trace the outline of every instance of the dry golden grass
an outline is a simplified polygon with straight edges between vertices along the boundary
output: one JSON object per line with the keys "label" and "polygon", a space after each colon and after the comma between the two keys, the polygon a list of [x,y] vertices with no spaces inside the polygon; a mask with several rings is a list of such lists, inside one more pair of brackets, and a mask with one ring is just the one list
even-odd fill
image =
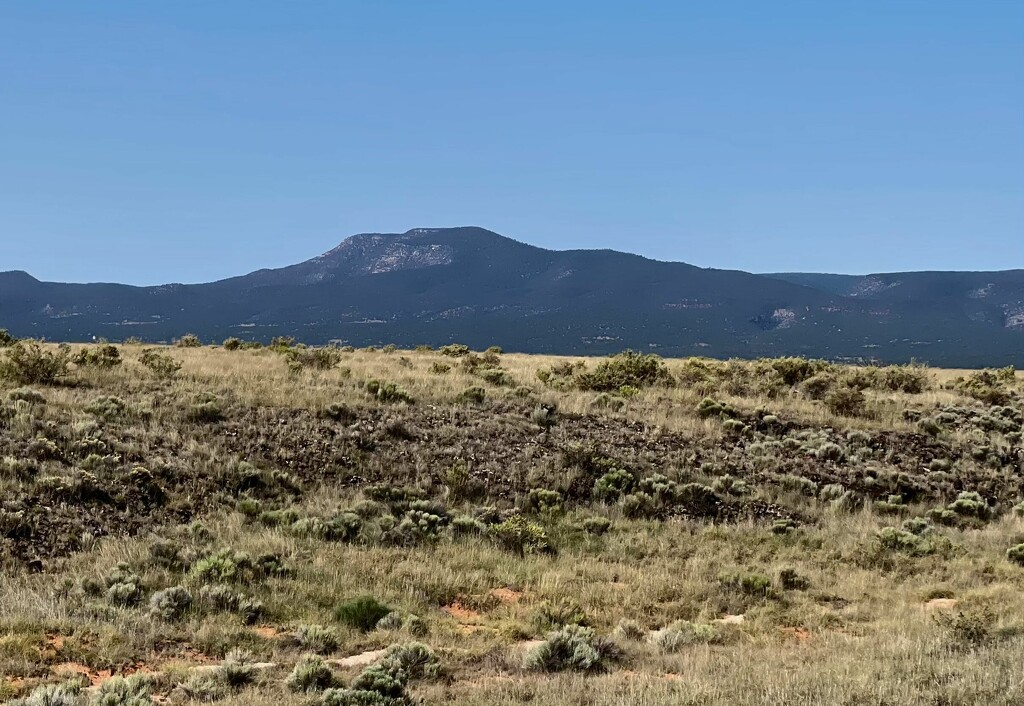
{"label": "dry golden grass", "polygon": [[[941,504],[931,498],[909,503],[903,516],[882,515],[871,502],[852,510],[782,489],[771,481],[772,456],[749,469],[732,468],[751,488],[736,501],[769,504],[802,519],[787,533],[772,532],[772,515],[754,513],[715,521],[678,516],[656,519],[627,518],[618,504],[570,502],[565,513],[537,516],[558,549],[557,555],[509,553],[485,536],[438,539],[402,547],[368,541],[325,541],[250,520],[231,496],[203,506],[198,532],[189,511],[202,489],[175,495],[182,521],[165,520],[134,536],[90,537],[76,553],[47,556],[42,574],[9,562],[0,578],[0,698],[27,692],[36,683],[55,680],[61,664],[80,663],[92,674],[148,668],[170,673],[158,680],[158,694],[188,701],[175,687],[190,665],[219,659],[238,645],[277,665],[258,685],[220,700],[225,704],[309,704],[315,697],[289,693],[280,683],[302,652],[293,637],[302,625],[329,625],[339,638],[335,658],[421,638],[438,653],[446,671],[443,679],[413,683],[410,691],[427,704],[509,705],[728,704],[926,705],[1013,704],[1024,702],[1019,669],[1024,653],[1024,571],[1006,559],[1006,549],[1024,540],[1024,522],[1003,503],[995,520],[968,527],[934,527],[929,540],[937,549],[917,555],[882,547],[877,533]],[[492,415],[507,427],[529,426],[526,412],[537,402],[556,402],[560,415],[582,421],[557,425],[548,435],[534,429],[521,456],[526,464],[546,447],[570,449],[586,423],[643,425],[638,443],[664,435],[681,449],[671,465],[691,451],[728,463],[742,457],[751,441],[728,436],[719,420],[701,419],[695,412],[706,393],[684,385],[648,387],[625,397],[619,411],[595,408],[595,392],[545,386],[536,371],[573,359],[502,354],[499,364],[515,384],[487,389],[488,403],[467,412],[457,397],[482,380],[436,352],[350,352],[332,370],[294,370],[273,350],[165,349],[183,368],[170,381],[156,381],[138,361],[139,347],[123,346],[124,364],[111,371],[76,370],[77,386],[45,387],[46,410],[16,420],[1,431],[14,449],[52,428],[74,436],[76,428],[116,436],[141,455],[159,447],[168,460],[201,470],[228,468],[240,460],[225,434],[273,439],[267,420],[244,415],[262,407],[316,415],[333,403],[416,426],[423,435],[404,457],[400,440],[392,443],[395,478],[416,478],[455,512],[471,512],[475,504],[522,505],[521,494],[461,500],[438,469],[423,468],[413,453],[434,443],[469,449],[471,440],[459,437],[465,414]],[[154,564],[148,551],[159,535],[201,553],[227,547],[256,556],[270,552],[285,557],[294,574],[237,587],[264,602],[267,617],[253,628],[231,614],[194,611],[178,622],[153,619],[141,608],[115,607],[80,588],[126,561],[150,590],[181,583],[198,593],[201,580]],[[541,674],[523,668],[524,645],[547,634],[552,617],[580,611],[599,634],[608,635],[625,619],[652,631],[682,620],[713,624],[727,616],[743,615],[741,624],[718,624],[719,639],[666,654],[644,641],[619,640],[622,656],[600,674]],[[965,371],[931,370],[932,388],[920,394],[868,391],[869,416],[840,417],[793,389],[779,395],[714,394],[746,415],[774,413],[799,429],[841,435],[851,430],[917,437],[917,427],[903,412],[978,404],[942,386]],[[300,479],[303,491],[292,500],[264,501],[264,508],[290,507],[303,515],[326,516],[364,501],[365,486],[330,474]],[[335,605],[366,593],[425,622],[426,636],[381,628],[365,634],[335,622]],[[229,425],[197,428],[182,422],[182,409],[202,392],[227,400]],[[84,408],[100,394],[118,396],[147,413],[129,422],[101,424]],[[415,405],[383,405],[364,391],[371,378],[398,384],[416,400]],[[862,478],[896,463],[886,449],[847,463],[843,478]],[[727,577],[759,574],[772,580],[773,596],[753,595],[734,588]],[[983,634],[975,642],[936,616],[946,614],[979,621]],[[580,530],[583,520],[597,516],[611,520],[609,534],[589,537]],[[7,500],[34,491],[31,482],[4,478],[0,488]],[[949,450],[978,441],[974,432],[960,431],[942,437]],[[977,469],[1004,484],[1012,473],[1008,467]],[[794,571],[807,586],[783,588],[782,571]],[[935,597],[954,598],[956,607],[928,608]],[[422,428],[425,419],[450,419],[442,428]],[[55,464],[44,469],[68,476],[79,472]],[[451,410],[447,417],[418,416],[430,409]],[[678,375],[685,361],[666,361],[669,371]],[[837,474],[822,461],[804,467]],[[360,462],[369,464],[377,450],[368,446]],[[328,438],[346,444],[341,425]],[[452,366],[444,373],[431,372],[437,362]],[[987,441],[1011,449],[997,433]]]}

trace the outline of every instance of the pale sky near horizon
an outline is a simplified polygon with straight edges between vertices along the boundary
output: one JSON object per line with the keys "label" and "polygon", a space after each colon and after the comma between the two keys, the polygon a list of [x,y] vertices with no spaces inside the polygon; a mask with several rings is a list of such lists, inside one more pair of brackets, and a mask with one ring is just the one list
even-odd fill
{"label": "pale sky near horizon", "polygon": [[989,0],[822,2],[818,1],[622,2],[311,1],[19,2],[0,0],[0,270],[23,269],[44,280],[153,283],[205,281],[296,262],[326,251],[351,233],[472,224],[547,248],[610,248],[705,266],[756,271],[875,271],[1024,268],[1024,2]]}

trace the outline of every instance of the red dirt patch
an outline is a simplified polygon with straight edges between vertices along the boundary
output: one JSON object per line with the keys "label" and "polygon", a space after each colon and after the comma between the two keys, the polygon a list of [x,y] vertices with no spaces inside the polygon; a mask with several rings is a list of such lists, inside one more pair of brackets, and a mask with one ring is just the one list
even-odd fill
{"label": "red dirt patch", "polygon": [[52,667],[52,671],[55,675],[64,676],[84,676],[89,682],[90,686],[96,686],[109,679],[113,676],[112,670],[100,670],[94,671],[85,665],[77,662],[65,662]]}
{"label": "red dirt patch", "polygon": [[252,628],[252,632],[258,636],[269,640],[277,639],[281,633],[277,628],[270,626],[258,626]]}
{"label": "red dirt patch", "polygon": [[442,611],[460,622],[467,623],[474,623],[482,619],[482,615],[477,611],[471,609],[456,601],[449,605],[442,608]]}
{"label": "red dirt patch", "polygon": [[490,591],[490,595],[504,604],[514,604],[519,602],[524,595],[523,591],[517,591],[506,587],[504,588],[496,588]]}

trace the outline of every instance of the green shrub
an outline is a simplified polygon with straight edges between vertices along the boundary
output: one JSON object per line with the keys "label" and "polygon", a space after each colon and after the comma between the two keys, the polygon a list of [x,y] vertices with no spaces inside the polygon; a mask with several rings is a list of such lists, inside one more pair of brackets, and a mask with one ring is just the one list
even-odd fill
{"label": "green shrub", "polygon": [[230,351],[234,351],[239,350],[242,346],[242,340],[235,337],[231,337],[223,341],[222,345],[224,349]]}
{"label": "green shrub", "polygon": [[651,634],[650,641],[663,653],[674,653],[687,646],[698,644],[708,644],[716,641],[719,637],[718,632],[714,626],[703,623],[695,623],[687,621],[679,621],[667,627]]}
{"label": "green shrub", "polygon": [[546,532],[540,525],[529,521],[521,515],[514,515],[506,520],[491,527],[489,531],[490,535],[499,546],[506,550],[515,552],[521,555],[551,553],[553,549],[550,543]]}
{"label": "green shrub", "polygon": [[440,662],[433,650],[419,641],[390,646],[378,666],[393,673],[399,673],[404,675],[406,679],[411,680],[435,679],[439,676],[441,668]]}
{"label": "green shrub", "polygon": [[567,625],[547,635],[545,642],[530,650],[524,658],[524,666],[527,670],[552,672],[567,671],[594,672],[605,670],[607,661],[616,657],[616,649],[612,643],[596,636],[593,629],[574,625]]}
{"label": "green shrub", "polygon": [[1016,564],[1024,566],[1024,543],[1018,544],[1008,549],[1006,553],[1007,559]]}
{"label": "green shrub", "polygon": [[613,633],[614,639],[625,641],[639,641],[645,638],[648,633],[640,624],[633,620],[627,619],[623,619],[617,625]]}
{"label": "green shrub", "polygon": [[996,614],[987,608],[958,611],[948,614],[940,613],[934,616],[935,622],[945,631],[947,638],[956,646],[976,647],[991,641],[997,620]]}
{"label": "green shrub", "polygon": [[927,541],[917,535],[910,532],[892,527],[885,527],[878,531],[877,538],[880,547],[884,550],[897,551],[916,556],[930,553],[931,547]]}
{"label": "green shrub", "polygon": [[514,385],[515,381],[506,371],[496,368],[487,368],[476,372],[479,377],[489,384],[501,387],[510,386]]}
{"label": "green shrub", "polygon": [[316,655],[303,655],[285,681],[287,686],[292,692],[310,693],[323,691],[331,687],[336,682],[333,672],[321,656]]}
{"label": "green shrub", "polygon": [[68,367],[70,359],[70,348],[63,344],[54,350],[47,349],[40,342],[33,340],[22,340],[6,348],[4,357],[0,362],[0,377],[21,385],[57,385],[68,375]]}
{"label": "green shrub", "polygon": [[802,576],[793,568],[787,567],[779,570],[779,584],[783,590],[792,590],[803,591],[810,588],[810,581],[806,578]]}
{"label": "green shrub", "polygon": [[147,675],[137,674],[127,677],[115,676],[102,683],[90,702],[90,706],[151,706],[153,702],[151,695],[151,685]]}
{"label": "green shrub", "polygon": [[13,345],[16,343],[17,339],[11,335],[7,329],[0,329],[0,348],[5,348]]}
{"label": "green shrub", "polygon": [[973,517],[984,521],[990,519],[993,514],[992,508],[988,504],[977,492],[961,492],[956,499],[947,508],[962,517]]}
{"label": "green shrub", "polygon": [[828,363],[818,360],[812,360],[800,357],[783,357],[765,361],[771,369],[777,373],[785,384],[792,387],[797,385],[829,367]]}
{"label": "green shrub", "polygon": [[376,628],[381,619],[392,612],[391,608],[370,595],[364,595],[338,605],[334,611],[334,616],[337,621],[363,632],[368,632]]}
{"label": "green shrub", "polygon": [[771,578],[762,574],[738,572],[724,575],[721,579],[722,585],[747,595],[760,598],[772,598],[775,594]]}
{"label": "green shrub", "polygon": [[218,671],[213,672],[193,673],[186,681],[177,685],[175,690],[189,700],[197,702],[212,702],[222,700],[230,695],[230,689]]}
{"label": "green shrub", "polygon": [[335,348],[316,348],[295,347],[283,349],[283,353],[291,370],[295,372],[305,369],[320,370],[330,370],[339,364],[341,360],[341,352]]}
{"label": "green shrub", "polygon": [[202,344],[199,338],[194,334],[189,333],[174,341],[174,346],[182,348],[196,348],[201,347]]}
{"label": "green shrub", "polygon": [[450,357],[457,358],[466,356],[470,354],[470,350],[468,346],[461,344],[449,344],[439,348],[438,351],[443,355]]}
{"label": "green shrub", "polygon": [[150,615],[169,621],[178,620],[188,611],[192,604],[192,597],[189,591],[181,586],[175,586],[154,593],[151,597],[150,604]]}
{"label": "green shrub", "polygon": [[608,518],[597,516],[589,517],[583,520],[582,526],[585,532],[592,535],[598,536],[606,534],[610,530],[611,522]]}
{"label": "green shrub", "polygon": [[134,606],[141,602],[144,595],[142,578],[135,572],[130,567],[126,562],[120,562],[105,579],[105,597],[111,604],[123,606]]}
{"label": "green shrub", "polygon": [[562,498],[561,494],[555,491],[540,488],[536,488],[529,491],[525,502],[525,506],[528,511],[536,513],[557,513],[562,511]]}
{"label": "green shrub", "polygon": [[75,365],[82,367],[88,367],[104,369],[111,369],[122,364],[122,360],[117,347],[109,344],[103,344],[98,346],[83,349],[73,356],[71,360]]}
{"label": "green shrub", "polygon": [[223,420],[225,416],[221,401],[217,396],[210,393],[204,393],[196,397],[196,398],[185,411],[185,419],[190,422],[196,424],[214,424]]}
{"label": "green shrub", "polygon": [[531,421],[546,432],[557,423],[557,406],[552,403],[543,403],[536,406],[531,414]]}
{"label": "green shrub", "polygon": [[825,395],[823,400],[826,407],[834,414],[841,416],[853,417],[864,416],[866,409],[866,399],[862,391],[847,387],[838,387],[831,390]]}
{"label": "green shrub", "polygon": [[366,382],[365,389],[369,394],[380,402],[389,403],[401,403],[414,404],[414,399],[406,391],[394,383],[383,383],[377,380],[372,379]]}
{"label": "green shrub", "polygon": [[8,392],[8,398],[15,402],[19,401],[28,403],[30,405],[37,405],[42,406],[46,404],[46,398],[39,392],[30,388],[17,388]]}
{"label": "green shrub", "polygon": [[595,481],[592,496],[595,501],[610,503],[616,502],[624,495],[629,493],[634,487],[636,479],[630,472],[620,469],[615,469],[603,475]]}
{"label": "green shrub", "polygon": [[82,684],[78,681],[72,681],[62,684],[49,684],[38,686],[26,698],[9,701],[9,706],[81,706],[81,696]]}
{"label": "green shrub", "polygon": [[471,386],[458,395],[457,401],[463,404],[479,404],[483,403],[486,397],[486,391],[484,388],[477,386]]}
{"label": "green shrub", "polygon": [[142,351],[139,359],[141,364],[148,369],[159,378],[164,379],[168,379],[172,378],[179,372],[182,367],[180,363],[169,356],[152,349]]}
{"label": "green shrub", "polygon": [[255,677],[255,671],[252,665],[254,660],[251,654],[243,650],[237,648],[228,652],[219,670],[220,676],[230,689],[236,690],[251,683]]}
{"label": "green shrub", "polygon": [[580,389],[601,392],[617,391],[624,387],[642,388],[661,383],[666,384],[671,382],[671,377],[664,362],[658,355],[626,351],[600,363],[594,371],[582,373],[576,376],[576,384]]}
{"label": "green shrub", "polygon": [[718,417],[721,418],[731,418],[736,416],[736,411],[726,403],[718,401],[712,398],[706,397],[698,404],[696,411],[698,417],[706,419]]}
{"label": "green shrub", "polygon": [[918,394],[924,392],[928,386],[928,376],[927,369],[922,366],[912,365],[904,366],[889,366],[884,369],[883,378],[883,385],[887,390],[904,392],[910,394]]}
{"label": "green shrub", "polygon": [[126,416],[128,408],[125,402],[117,396],[102,396],[97,398],[84,407],[84,411],[106,421],[112,421]]}
{"label": "green shrub", "polygon": [[300,647],[318,654],[328,654],[335,651],[339,644],[337,635],[332,629],[319,625],[301,625],[296,634],[295,638]]}
{"label": "green shrub", "polygon": [[204,586],[200,588],[200,600],[211,610],[215,611],[235,613],[239,615],[246,624],[254,624],[264,615],[264,607],[261,602],[237,592],[228,585],[219,584],[211,586]]}

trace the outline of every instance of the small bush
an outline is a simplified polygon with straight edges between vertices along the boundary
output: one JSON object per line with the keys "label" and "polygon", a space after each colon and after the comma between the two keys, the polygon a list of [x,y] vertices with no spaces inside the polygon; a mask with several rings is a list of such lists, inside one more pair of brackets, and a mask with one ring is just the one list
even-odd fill
{"label": "small bush", "polygon": [[83,349],[73,356],[71,360],[74,364],[80,367],[87,367],[103,369],[111,369],[122,364],[122,360],[117,347],[109,344],[103,344],[98,346]]}
{"label": "small bush", "polygon": [[189,333],[174,341],[174,346],[181,348],[197,348],[202,346],[202,343],[198,337],[194,334]]}
{"label": "small bush", "polygon": [[225,657],[220,669],[220,676],[229,688],[236,690],[249,684],[255,678],[255,671],[252,665],[254,660],[251,654],[241,649],[232,649]]}
{"label": "small bush", "polygon": [[391,608],[369,595],[365,595],[338,605],[334,611],[335,620],[363,632],[368,632],[374,629],[383,617],[392,612]]}
{"label": "small bush", "polygon": [[16,343],[17,339],[11,335],[7,329],[0,329],[0,348],[5,348],[13,345]]}
{"label": "small bush", "polygon": [[881,549],[901,552],[916,556],[930,553],[931,547],[927,541],[917,535],[910,532],[892,527],[885,527],[877,532],[877,540]]}
{"label": "small bush", "polygon": [[168,379],[172,378],[179,372],[182,367],[180,363],[169,356],[152,349],[142,351],[139,360],[142,365],[148,369],[157,377],[163,379]]}
{"label": "small bush", "polygon": [[373,397],[381,402],[388,403],[402,403],[413,404],[414,400],[410,394],[394,383],[383,383],[377,380],[372,379],[367,382],[365,386],[366,391]]}
{"label": "small bush", "polygon": [[301,625],[296,634],[296,641],[303,648],[318,654],[328,654],[335,651],[338,647],[338,636],[332,629],[318,625]]}
{"label": "small bush", "polygon": [[169,621],[178,620],[188,611],[192,604],[192,597],[190,592],[182,586],[175,586],[152,594],[150,602],[150,615]]}
{"label": "small bush", "polygon": [[945,632],[948,639],[956,646],[974,647],[990,642],[996,623],[996,614],[985,608],[947,614],[939,613],[934,617],[935,621]]}
{"label": "small bush", "polygon": [[582,373],[576,376],[576,384],[580,389],[601,392],[612,392],[624,387],[642,388],[661,383],[671,383],[671,377],[664,362],[658,355],[626,351],[600,363],[594,371]]}
{"label": "small bush", "polygon": [[829,391],[824,398],[824,403],[831,413],[841,416],[854,417],[864,416],[866,409],[866,399],[863,392],[854,388],[844,387],[839,387]]}
{"label": "small bush", "polygon": [[9,701],[9,706],[81,706],[81,682],[73,681],[63,684],[53,684],[37,686],[26,698]]}
{"label": "small bush", "polygon": [[482,404],[486,398],[486,391],[484,388],[477,386],[471,386],[458,395],[457,401],[463,404]]}
{"label": "small bush", "polygon": [[31,405],[39,405],[41,406],[46,404],[46,398],[39,392],[30,388],[18,388],[8,392],[8,398],[15,402],[20,401],[25,402]]}
{"label": "small bush", "polygon": [[557,423],[557,406],[551,403],[537,405],[531,414],[531,421],[546,432]]}
{"label": "small bush", "polygon": [[439,676],[441,667],[439,660],[431,648],[421,642],[411,642],[403,644],[390,646],[378,666],[393,673],[402,673],[406,679],[415,680],[433,679]]}
{"label": "small bush", "polygon": [[33,340],[24,340],[16,343],[6,348],[4,360],[0,360],[0,377],[22,385],[57,385],[68,375],[68,367],[70,359],[70,348],[63,344],[54,350],[48,350],[40,342]]}
{"label": "small bush", "polygon": [[592,493],[593,499],[600,502],[611,503],[618,501],[622,496],[629,493],[634,487],[636,479],[630,472],[621,469],[617,469],[607,473],[599,478],[595,482]]}
{"label": "small bush", "polygon": [[647,632],[640,624],[635,621],[627,619],[622,619],[614,630],[613,636],[618,640],[631,641],[638,641],[642,640],[646,637]]}
{"label": "small bush", "polygon": [[584,519],[582,526],[585,532],[592,535],[598,536],[606,534],[609,530],[611,526],[611,521],[605,517],[595,516]]}
{"label": "small bush", "polygon": [[662,653],[671,653],[676,652],[685,647],[696,644],[708,644],[716,641],[719,637],[718,632],[714,626],[708,624],[685,621],[679,621],[667,627],[651,634],[650,640]]}
{"label": "small bush", "polygon": [[90,706],[151,706],[153,702],[151,695],[151,685],[149,680],[145,675],[137,674],[126,678],[118,676],[113,677],[101,684],[99,689],[90,702]]}
{"label": "small bush", "polygon": [[525,506],[528,511],[536,513],[559,513],[562,509],[562,497],[558,492],[540,488],[536,488],[529,491],[525,502]]}
{"label": "small bush", "polygon": [[468,346],[461,344],[449,344],[439,348],[438,351],[443,355],[450,357],[457,358],[466,356],[470,354],[470,350]]}
{"label": "small bush", "polygon": [[490,527],[490,534],[497,544],[504,549],[515,552],[521,555],[551,553],[553,549],[550,543],[546,532],[540,525],[529,521],[521,515],[515,515],[502,522]]}
{"label": "small bush", "polygon": [[529,670],[553,672],[566,671],[595,672],[604,670],[607,660],[616,657],[616,651],[613,644],[596,636],[593,629],[574,625],[567,625],[549,634],[545,642],[529,651],[524,658],[524,667]]}
{"label": "small bush", "polygon": [[793,590],[802,591],[807,590],[810,586],[810,581],[806,578],[798,574],[795,569],[786,567],[780,570],[779,575],[779,585],[785,590]]}
{"label": "small bush", "polygon": [[1024,543],[1013,546],[1007,550],[1006,555],[1008,560],[1020,566],[1024,566]]}
{"label": "small bush", "polygon": [[112,421],[126,416],[128,409],[127,405],[121,398],[114,396],[102,396],[97,398],[85,406],[84,410],[90,414],[107,421]]}
{"label": "small bush", "polygon": [[335,681],[334,673],[321,656],[315,655],[305,655],[300,658],[295,667],[286,679],[286,685],[293,692],[310,693],[323,691],[331,687]]}
{"label": "small bush", "polygon": [[756,573],[744,573],[740,572],[723,576],[721,582],[724,586],[750,596],[761,598],[771,598],[775,596],[775,591],[770,577]]}

